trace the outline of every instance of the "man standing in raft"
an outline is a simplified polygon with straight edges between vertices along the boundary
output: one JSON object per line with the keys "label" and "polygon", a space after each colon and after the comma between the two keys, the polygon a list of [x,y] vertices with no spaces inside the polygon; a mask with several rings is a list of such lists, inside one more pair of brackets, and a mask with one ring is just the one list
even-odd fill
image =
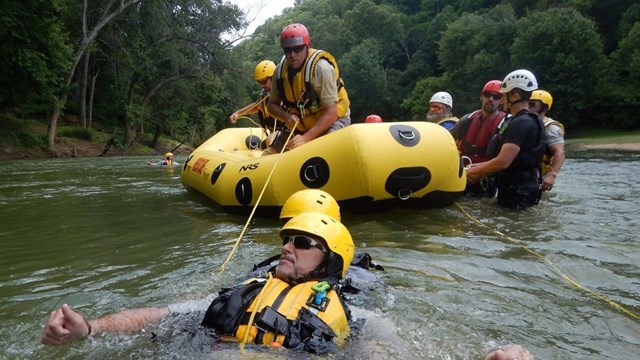
{"label": "man standing in raft", "polygon": [[349,104],[349,99],[335,59],[332,55],[325,51],[311,48],[309,32],[303,24],[295,23],[285,27],[280,35],[280,43],[285,55],[283,59],[278,65],[274,73],[272,90],[269,102],[269,110],[272,115],[286,124],[286,128],[280,131],[273,143],[270,147],[266,149],[264,154],[271,154],[280,152],[293,129],[295,134],[286,145],[287,149],[293,149],[325,134],[335,131],[351,124]]}

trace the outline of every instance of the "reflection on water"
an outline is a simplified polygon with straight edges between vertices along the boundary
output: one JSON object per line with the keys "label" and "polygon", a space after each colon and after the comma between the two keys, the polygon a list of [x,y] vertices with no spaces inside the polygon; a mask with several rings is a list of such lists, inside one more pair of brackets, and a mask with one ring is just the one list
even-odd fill
{"label": "reflection on water", "polygon": [[[542,359],[632,359],[640,353],[639,320],[597,297],[564,281],[552,266],[579,283],[636,314],[640,313],[640,257],[637,214],[640,206],[636,176],[640,171],[640,154],[607,152],[572,152],[567,159],[553,192],[545,194],[542,203],[523,214],[506,212],[487,199],[461,199],[459,204],[469,215],[455,207],[438,210],[398,209],[383,213],[342,215],[360,250],[369,252],[387,271],[378,274],[383,282],[362,305],[353,309],[354,317],[368,319],[361,334],[339,353],[331,356],[340,359],[478,359],[487,348],[508,342],[522,343]],[[278,251],[277,219],[253,219],[236,256],[220,275],[219,269],[241,231],[247,218],[219,212],[187,193],[180,184],[179,171],[167,172],[165,168],[145,166],[146,158],[99,158],[0,162],[0,324],[1,352],[5,358],[172,358],[307,358],[306,354],[281,353],[274,349],[252,348],[241,353],[234,344],[212,345],[211,338],[198,329],[200,315],[170,317],[139,334],[105,336],[51,349],[38,344],[41,328],[50,311],[66,302],[89,318],[125,308],[160,305],[201,296],[245,278],[252,265]]]}

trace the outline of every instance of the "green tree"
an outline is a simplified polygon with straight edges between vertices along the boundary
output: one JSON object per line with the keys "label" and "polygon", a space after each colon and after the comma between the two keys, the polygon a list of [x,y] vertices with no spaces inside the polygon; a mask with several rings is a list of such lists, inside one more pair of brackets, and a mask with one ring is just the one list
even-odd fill
{"label": "green tree", "polygon": [[0,13],[0,32],[2,39],[0,46],[0,105],[4,111],[11,109],[21,110],[26,115],[32,113],[39,114],[52,108],[57,100],[57,95],[61,90],[66,70],[70,65],[71,49],[67,42],[67,35],[61,15],[65,10],[66,0],[9,1],[3,0]]}
{"label": "green tree", "polygon": [[478,105],[478,95],[482,86],[489,80],[503,78],[510,66],[508,53],[504,49],[506,44],[511,43],[515,29],[515,16],[510,6],[499,6],[486,12],[466,14],[450,24],[443,33],[438,43],[437,55],[440,68],[444,70],[440,75],[436,72],[431,76],[420,79],[414,88],[409,98],[405,99],[403,105],[411,110],[414,118],[423,119],[428,110],[429,100],[436,91],[446,91],[452,94],[454,101],[454,113],[460,115],[474,110]]}
{"label": "green tree", "polygon": [[391,115],[386,112],[388,108],[387,100],[388,96],[386,83],[387,79],[385,73],[381,52],[381,46],[375,39],[367,39],[343,56],[339,64],[341,72],[344,76],[346,88],[348,92],[351,103],[350,105],[352,122],[360,122],[368,115],[372,113],[376,113],[384,117]]}
{"label": "green tree", "polygon": [[104,6],[100,16],[93,27],[89,29],[87,20],[88,12],[88,1],[84,0],[84,5],[82,15],[82,39],[80,43],[76,45],[70,67],[67,68],[67,74],[63,84],[62,93],[54,105],[49,124],[48,135],[48,144],[52,150],[55,146],[55,139],[57,131],[57,123],[60,115],[67,102],[69,95],[68,90],[70,89],[77,66],[88,47],[95,39],[100,31],[114,18],[119,15],[131,5],[142,0],[124,0],[119,2],[119,6],[114,6],[115,0],[109,0]]}
{"label": "green tree", "polygon": [[[125,136],[124,143],[130,145],[136,137],[139,130],[144,132],[145,124],[156,130],[152,147],[163,131],[175,135],[178,128],[186,132],[185,114],[196,116],[203,103],[191,100],[206,101],[198,95],[201,91],[195,83],[212,81],[226,68],[232,66],[233,61],[229,60],[229,43],[222,39],[222,33],[241,27],[239,9],[235,7],[203,0],[182,0],[170,3],[158,0],[148,0],[123,16],[123,21],[113,24],[103,40],[104,52],[110,59],[107,72],[112,78],[105,83],[115,89],[100,101],[116,101],[126,110],[119,113],[117,124],[123,128]],[[171,98],[182,99],[176,102]]]}
{"label": "green tree", "polygon": [[516,37],[510,50],[513,68],[527,68],[536,75],[540,88],[548,91],[555,97],[551,115],[556,117],[569,127],[575,126],[582,122],[592,122],[594,116],[589,109],[590,102],[597,96],[598,80],[602,78],[605,64],[602,43],[593,22],[572,9],[553,8],[518,20]]}
{"label": "green tree", "polygon": [[617,104],[611,111],[613,114],[612,123],[627,128],[636,128],[640,127],[640,121],[637,116],[640,111],[640,21],[637,21],[629,31],[622,39],[619,44],[617,50],[612,53],[611,58],[616,77],[614,83],[607,88],[610,90],[606,99],[608,104]]}
{"label": "green tree", "polygon": [[463,15],[448,26],[439,43],[438,57],[440,66],[446,70],[443,76],[446,87],[439,89],[432,89],[431,93],[423,94],[425,104],[434,92],[443,90],[451,93],[454,99],[454,113],[461,115],[477,108],[479,94],[482,87],[487,81],[495,79],[502,79],[508,72],[510,68],[509,56],[504,46],[512,42],[516,27],[515,15],[511,6],[499,6],[488,11]]}

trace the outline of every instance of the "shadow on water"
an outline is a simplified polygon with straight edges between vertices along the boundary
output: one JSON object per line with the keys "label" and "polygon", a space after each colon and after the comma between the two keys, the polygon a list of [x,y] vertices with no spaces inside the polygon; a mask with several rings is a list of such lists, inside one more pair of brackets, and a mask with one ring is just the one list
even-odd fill
{"label": "shadow on water", "polygon": [[[567,283],[549,264],[584,286],[638,314],[640,310],[640,257],[637,214],[640,203],[635,178],[640,171],[640,155],[633,153],[605,152],[570,152],[553,192],[544,194],[541,204],[524,213],[506,212],[489,199],[462,198],[458,207],[435,210],[396,209],[385,213],[342,214],[360,252],[368,252],[387,270],[378,274],[381,281],[353,311],[354,317],[367,319],[361,333],[339,352],[327,357],[339,359],[479,359],[489,347],[510,342],[522,343],[541,359],[630,359],[636,357],[640,348],[639,321],[599,298]],[[241,353],[235,344],[213,345],[212,337],[198,326],[202,314],[172,316],[136,335],[108,335],[52,349],[39,344],[41,328],[50,311],[66,302],[89,318],[126,308],[162,305],[188,299],[196,299],[243,279],[254,264],[279,251],[277,236],[279,222],[275,219],[253,218],[236,255],[221,274],[220,267],[243,228],[246,217],[222,213],[188,194],[180,184],[179,171],[145,166],[146,158],[102,158],[0,162],[0,322],[1,352],[5,358],[72,359],[134,358],[181,359],[204,358],[306,358],[310,355],[251,347]]]}

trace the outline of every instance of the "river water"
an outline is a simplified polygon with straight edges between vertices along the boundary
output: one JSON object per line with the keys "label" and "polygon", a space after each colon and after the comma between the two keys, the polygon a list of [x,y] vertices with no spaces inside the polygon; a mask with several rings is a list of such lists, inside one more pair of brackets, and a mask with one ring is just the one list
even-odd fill
{"label": "river water", "polygon": [[[432,210],[397,209],[377,214],[343,214],[343,221],[352,232],[358,252],[369,252],[387,271],[377,273],[383,284],[370,291],[352,310],[354,317],[367,319],[361,334],[339,352],[324,357],[340,359],[479,359],[488,348],[512,342],[523,344],[540,359],[637,359],[640,355],[640,221],[640,188],[636,178],[640,172],[640,154],[599,151],[570,152],[553,192],[545,194],[540,205],[518,215],[497,207],[492,200],[462,198],[456,207]],[[248,218],[219,212],[185,191],[180,182],[179,167],[173,173],[164,168],[143,165],[150,159],[130,157],[10,161],[0,162],[0,340],[0,359],[90,359],[123,358],[187,359],[198,358],[307,358],[295,353],[252,347],[240,351],[234,343],[212,347],[211,340],[196,327],[202,315],[172,316],[138,334],[101,336],[59,347],[46,347],[40,344],[42,326],[51,311],[65,303],[90,318],[127,308],[161,305],[202,296],[243,279],[252,265],[279,251],[277,219],[252,219],[233,260],[220,269]]]}

